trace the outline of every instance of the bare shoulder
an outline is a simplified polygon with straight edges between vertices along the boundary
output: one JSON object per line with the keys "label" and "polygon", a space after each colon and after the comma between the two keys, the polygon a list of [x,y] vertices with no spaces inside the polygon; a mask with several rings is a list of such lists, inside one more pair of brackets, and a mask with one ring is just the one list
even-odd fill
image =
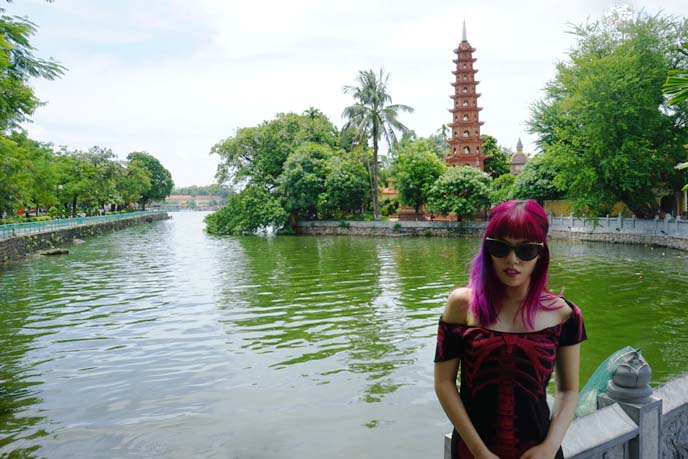
{"label": "bare shoulder", "polygon": [[472,289],[465,287],[461,287],[453,290],[449,295],[443,316],[443,321],[451,323],[468,324],[470,320],[470,307],[472,299]]}
{"label": "bare shoulder", "polygon": [[564,321],[570,317],[573,313],[573,309],[562,297],[556,297],[551,299],[546,300],[542,303],[548,308],[553,309],[553,312],[557,314],[559,321]]}

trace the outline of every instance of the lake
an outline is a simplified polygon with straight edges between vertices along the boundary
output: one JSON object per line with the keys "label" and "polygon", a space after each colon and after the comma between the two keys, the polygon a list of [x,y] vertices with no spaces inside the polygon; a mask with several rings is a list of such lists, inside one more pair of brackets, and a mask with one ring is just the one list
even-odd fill
{"label": "lake", "polygon": [[[466,283],[468,265],[480,242],[474,238],[215,237],[203,233],[203,213],[172,213],[173,219],[107,234],[70,246],[71,254],[61,257],[35,257],[0,267],[0,457],[71,458],[75,457],[168,458],[300,458],[343,457],[398,458],[442,458],[443,438],[451,428],[434,395],[432,377],[436,325],[451,287]],[[654,386],[688,371],[687,301],[688,253],[658,248],[551,241],[550,287],[581,306],[590,339],[583,344],[581,385],[604,358],[626,344],[639,347],[652,367]]]}

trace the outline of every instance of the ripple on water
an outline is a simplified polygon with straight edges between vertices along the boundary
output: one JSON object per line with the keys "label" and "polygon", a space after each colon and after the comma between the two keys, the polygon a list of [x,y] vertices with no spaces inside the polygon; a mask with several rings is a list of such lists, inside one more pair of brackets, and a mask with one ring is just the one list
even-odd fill
{"label": "ripple on water", "polygon": [[[173,221],[139,226],[94,238],[73,247],[69,256],[58,259],[39,258],[4,269],[0,278],[0,357],[0,400],[7,408],[0,416],[0,456],[26,449],[28,457],[92,457],[94,450],[108,457],[267,457],[273,455],[304,458],[327,448],[335,457],[350,453],[352,442],[373,457],[421,457],[448,424],[432,395],[432,361],[437,320],[451,287],[466,283],[467,267],[478,243],[472,239],[280,238],[219,238],[204,234],[198,214],[176,214]],[[652,367],[656,383],[688,370],[688,345],[682,290],[688,270],[683,257],[633,247],[554,243],[550,282],[555,292],[561,289],[583,309],[590,339],[583,347],[582,365],[584,378],[611,352],[627,344],[641,346]]]}

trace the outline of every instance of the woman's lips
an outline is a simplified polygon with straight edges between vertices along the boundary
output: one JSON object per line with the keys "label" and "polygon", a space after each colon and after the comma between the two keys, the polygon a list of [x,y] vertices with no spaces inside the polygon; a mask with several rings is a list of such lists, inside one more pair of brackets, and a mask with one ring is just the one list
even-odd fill
{"label": "woman's lips", "polygon": [[520,271],[513,269],[508,268],[503,271],[508,277],[517,277],[520,273]]}

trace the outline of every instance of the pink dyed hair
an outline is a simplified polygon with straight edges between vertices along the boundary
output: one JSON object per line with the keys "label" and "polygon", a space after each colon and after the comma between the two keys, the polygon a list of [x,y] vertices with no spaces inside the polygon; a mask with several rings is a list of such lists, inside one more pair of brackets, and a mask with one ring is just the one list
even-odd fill
{"label": "pink dyed hair", "polygon": [[525,325],[530,329],[534,329],[534,314],[540,309],[550,310],[555,309],[544,305],[543,300],[557,298],[547,288],[549,262],[550,256],[546,238],[549,227],[547,215],[542,207],[533,199],[523,201],[509,201],[501,204],[491,210],[489,222],[479,251],[473,261],[469,283],[473,296],[471,306],[472,315],[477,318],[481,326],[488,326],[496,322],[499,309],[504,298],[504,288],[494,272],[492,259],[485,247],[485,237],[522,239],[534,242],[542,242],[544,246],[531,277],[529,290],[520,307],[520,314]]}

